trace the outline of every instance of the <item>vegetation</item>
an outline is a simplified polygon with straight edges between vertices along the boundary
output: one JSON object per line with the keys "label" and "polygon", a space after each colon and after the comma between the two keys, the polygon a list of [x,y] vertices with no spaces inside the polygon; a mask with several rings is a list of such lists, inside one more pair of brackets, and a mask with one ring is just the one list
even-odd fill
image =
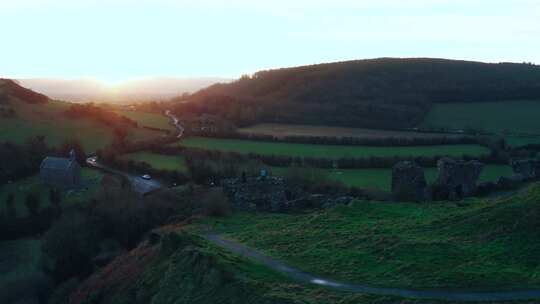
{"label": "vegetation", "polygon": [[1,270],[0,281],[0,303],[14,303],[28,295],[38,294],[46,290],[49,283],[42,271],[41,266],[41,261],[42,257],[41,250],[41,241],[38,239],[21,239],[13,241],[4,241],[0,242],[0,266]]}
{"label": "vegetation", "polygon": [[130,119],[137,122],[139,126],[165,130],[170,130],[174,131],[175,127],[170,124],[170,119],[161,114],[157,113],[139,111],[127,110],[118,110],[117,113]]}
{"label": "vegetation", "polygon": [[435,59],[399,59],[383,58],[381,59],[352,61],[261,71],[232,83],[214,85],[190,96],[189,101],[175,104],[175,111],[178,115],[207,113],[219,115],[242,126],[263,122],[296,123],[322,125],[334,125],[377,128],[394,128],[413,127],[422,122],[432,103],[511,100],[540,97],[540,88],[536,80],[540,77],[540,67],[526,64],[493,64]]}
{"label": "vegetation", "polygon": [[[94,152],[112,143],[115,137],[115,127],[105,119],[109,123],[103,123],[103,119],[95,119],[91,117],[74,118],[83,112],[79,111],[82,106],[77,107],[74,112],[70,103],[57,101],[35,102],[24,98],[33,98],[22,94],[20,98],[12,94],[11,90],[2,85],[6,80],[0,80],[0,115],[0,141],[10,141],[17,144],[21,144],[33,137],[44,136],[48,145],[54,147],[61,145],[66,139],[76,139],[80,141],[87,152]],[[141,128],[136,128],[129,124],[123,123],[124,135],[127,140],[143,140],[152,139],[161,135],[161,133]],[[27,90],[15,84],[18,90]],[[119,115],[118,119],[125,122]],[[66,111],[71,114],[65,115]],[[1,113],[8,113],[8,116]]]}
{"label": "vegetation", "polygon": [[501,289],[508,288],[538,288],[540,284],[539,265],[536,257],[540,251],[539,243],[532,241],[539,237],[540,209],[538,202],[540,198],[540,185],[536,184],[524,192],[511,198],[491,200],[469,199],[458,205],[446,203],[415,204],[357,201],[348,206],[296,215],[276,214],[239,214],[226,218],[202,220],[201,227],[209,225],[214,229],[301,269],[326,277],[352,282],[367,283],[377,286],[403,286],[421,288]]}
{"label": "vegetation", "polygon": [[537,113],[540,113],[540,100],[522,100],[520,101],[508,101],[473,103],[453,103],[435,104],[422,125],[429,128],[439,128],[455,130],[472,130],[509,135],[516,134],[527,134],[540,135],[540,122],[537,118]]}
{"label": "vegetation", "polygon": [[[0,186],[0,210],[4,210],[7,208],[6,203],[7,199],[10,194],[14,196],[14,206],[18,217],[23,217],[28,215],[29,211],[25,204],[27,193],[37,197],[40,202],[40,208],[44,208],[51,205],[50,199],[50,187],[43,184],[38,175],[33,176]],[[87,201],[98,193],[99,190],[102,173],[93,169],[83,168],[81,172],[81,181],[85,184],[86,188],[81,190],[67,193],[63,192],[61,196],[61,203],[66,206],[82,203]]]}
{"label": "vegetation", "polygon": [[402,139],[421,138],[457,137],[460,135],[441,133],[430,133],[424,132],[402,131],[380,130],[374,129],[352,128],[310,125],[288,124],[264,123],[238,129],[238,132],[251,135],[270,135],[279,138],[285,138],[291,136],[326,137],[345,137],[367,139],[396,138]]}
{"label": "vegetation", "polygon": [[174,170],[183,172],[187,171],[185,160],[180,156],[163,155],[155,153],[147,152],[136,152],[134,153],[126,154],[121,156],[120,159],[125,160],[130,160],[138,162],[144,162],[148,164],[153,168],[159,170]]}
{"label": "vegetation", "polygon": [[488,149],[478,145],[452,145],[409,147],[395,147],[391,148],[385,147],[355,146],[311,145],[313,144],[296,144],[273,142],[264,142],[243,140],[212,138],[192,137],[183,140],[177,144],[186,147],[248,154],[253,153],[267,155],[322,158],[332,159],[345,158],[358,158],[392,156],[436,156],[440,155],[451,156],[459,156],[468,155],[477,156],[490,153]]}
{"label": "vegetation", "polygon": [[[376,169],[329,169],[307,168],[297,168],[303,175],[308,176],[314,174],[322,174],[332,180],[340,182],[347,186],[365,189],[373,189],[387,191],[391,190],[392,169]],[[483,170],[479,180],[480,182],[489,181],[495,181],[502,176],[510,176],[512,173],[510,166],[502,165],[486,165]],[[436,168],[426,168],[425,173],[427,181],[432,183],[436,179],[438,174]],[[286,176],[290,168],[278,167],[271,167],[271,173],[280,176]]]}

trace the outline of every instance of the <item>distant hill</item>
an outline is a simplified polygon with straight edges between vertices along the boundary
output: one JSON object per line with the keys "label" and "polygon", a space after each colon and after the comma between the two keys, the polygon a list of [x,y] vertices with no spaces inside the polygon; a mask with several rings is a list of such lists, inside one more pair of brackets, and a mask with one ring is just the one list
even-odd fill
{"label": "distant hill", "polygon": [[16,81],[9,79],[0,79],[0,104],[10,102],[8,101],[16,99],[16,100],[34,104],[45,103],[49,101],[48,97],[44,95],[23,87],[19,85]]}
{"label": "distant hill", "polygon": [[252,77],[245,76],[231,83],[213,85],[192,95],[188,102],[177,106],[177,113],[196,112],[221,113],[241,126],[257,122],[277,122],[319,124],[385,128],[398,128],[414,126],[421,122],[433,103],[460,102],[474,102],[540,98],[540,66],[508,63],[492,64],[476,62],[421,58],[408,59],[383,58],[379,59],[339,62],[256,72]]}
{"label": "distant hill", "polygon": [[166,99],[186,93],[191,93],[219,82],[228,82],[230,79],[218,78],[191,78],[155,77],[128,81],[112,86],[94,79],[51,79],[43,78],[21,79],[18,81],[23,85],[57,99],[76,102],[120,102],[124,103],[135,102],[142,102],[150,100],[162,99]]}

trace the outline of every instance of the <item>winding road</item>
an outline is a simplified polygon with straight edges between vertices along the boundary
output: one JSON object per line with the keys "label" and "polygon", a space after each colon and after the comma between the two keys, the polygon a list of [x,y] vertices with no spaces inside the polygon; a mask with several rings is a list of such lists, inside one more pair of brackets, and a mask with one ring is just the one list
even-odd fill
{"label": "winding road", "polygon": [[238,255],[252,259],[272,269],[285,274],[291,278],[299,282],[329,287],[331,288],[358,293],[410,298],[429,299],[456,301],[488,301],[492,302],[499,301],[527,300],[536,299],[540,299],[540,290],[508,291],[481,292],[463,291],[427,290],[419,290],[400,288],[387,288],[373,287],[361,284],[354,284],[336,281],[318,277],[294,268],[261,253],[237,242],[227,239],[216,233],[212,232],[203,235],[206,239]]}
{"label": "winding road", "polygon": [[170,110],[166,110],[163,114],[171,119],[171,123],[176,127],[179,133],[177,136],[177,138],[181,138],[183,136],[184,130],[183,126],[180,125],[179,120],[174,114],[172,114]]}

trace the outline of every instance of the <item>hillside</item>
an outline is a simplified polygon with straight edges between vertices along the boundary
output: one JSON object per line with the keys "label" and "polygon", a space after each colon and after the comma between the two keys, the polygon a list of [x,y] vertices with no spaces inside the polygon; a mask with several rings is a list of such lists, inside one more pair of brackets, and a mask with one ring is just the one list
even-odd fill
{"label": "hillside", "polygon": [[47,143],[52,146],[59,146],[65,141],[71,139],[79,139],[87,152],[93,152],[110,144],[114,138],[115,129],[121,128],[125,130],[128,140],[154,139],[163,133],[148,130],[140,127],[134,127],[132,123],[126,123],[127,119],[117,115],[120,119],[113,124],[104,122],[90,117],[72,117],[66,114],[73,104],[52,100],[46,96],[20,86],[14,81],[0,78],[0,131],[0,141],[11,141],[15,143],[22,143],[31,137],[40,136],[45,136]]}
{"label": "hillside", "polygon": [[[539,286],[537,257],[538,251],[538,211],[539,185],[534,185],[527,190],[508,198],[489,200],[472,199],[457,205],[447,203],[430,205],[357,201],[351,205],[297,214],[234,214],[225,218],[201,218],[191,225],[185,223],[165,226],[157,230],[134,250],[121,256],[86,279],[70,292],[70,303],[382,303],[457,303],[453,301],[423,300],[411,298],[406,300],[391,296],[380,296],[320,287],[304,283],[259,263],[256,259],[246,259],[201,236],[212,230],[227,239],[239,241],[293,267],[325,278],[367,284],[373,286],[414,288],[418,290],[447,290],[451,292],[524,289],[533,289]],[[512,303],[529,303],[524,300]]]}
{"label": "hillside", "polygon": [[206,112],[223,114],[241,126],[257,122],[285,122],[290,123],[338,125],[377,128],[398,128],[415,126],[422,121],[433,103],[462,102],[477,102],[540,98],[540,66],[508,63],[492,64],[476,62],[421,58],[407,59],[383,58],[379,59],[350,61],[280,69],[256,72],[251,78],[247,76],[228,84],[216,84],[191,95],[190,102],[177,105],[177,113],[197,113]]}

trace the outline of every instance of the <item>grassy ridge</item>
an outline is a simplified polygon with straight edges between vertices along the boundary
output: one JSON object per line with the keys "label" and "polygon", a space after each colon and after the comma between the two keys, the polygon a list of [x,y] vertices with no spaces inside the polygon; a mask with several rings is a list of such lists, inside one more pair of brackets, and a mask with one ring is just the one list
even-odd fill
{"label": "grassy ridge", "polygon": [[254,153],[268,155],[277,155],[299,157],[307,157],[336,159],[345,157],[358,158],[368,157],[401,156],[434,156],[438,155],[453,156],[471,155],[476,156],[489,153],[489,150],[484,147],[477,145],[451,145],[429,146],[387,147],[361,146],[316,145],[314,144],[298,144],[275,142],[267,142],[244,140],[212,138],[196,137],[192,137],[183,140],[177,144],[187,147],[230,152],[245,153],[243,154]]}
{"label": "grassy ridge", "polygon": [[280,260],[285,261],[301,269],[330,278],[353,282],[368,283],[377,286],[411,287],[420,288],[455,288],[481,290],[489,289],[496,290],[511,288],[540,288],[540,264],[537,257],[540,252],[540,245],[535,241],[540,235],[538,225],[540,218],[540,186],[537,184],[518,196],[502,200],[490,200],[468,199],[460,206],[447,203],[417,204],[369,202],[358,201],[349,206],[342,206],[332,209],[295,215],[285,214],[236,214],[227,218],[201,220],[202,227],[208,226]]}

